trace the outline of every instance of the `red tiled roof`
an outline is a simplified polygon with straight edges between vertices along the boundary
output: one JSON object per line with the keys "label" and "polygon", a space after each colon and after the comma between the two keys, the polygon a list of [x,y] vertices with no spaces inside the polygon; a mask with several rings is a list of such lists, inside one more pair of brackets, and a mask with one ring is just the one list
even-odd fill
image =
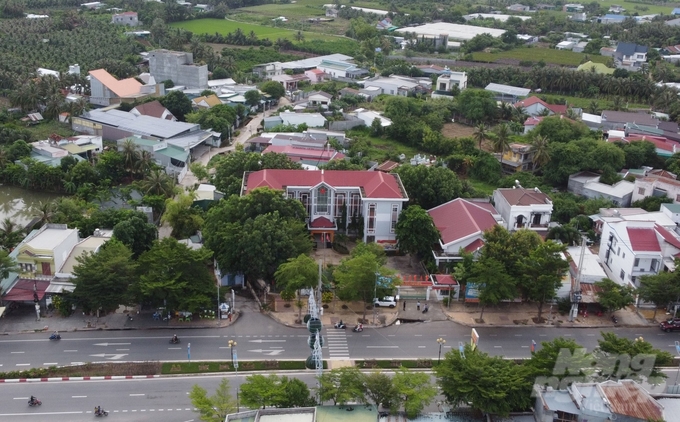
{"label": "red tiled roof", "polygon": [[435,284],[440,285],[458,285],[458,283],[453,277],[451,274],[436,274],[434,275],[433,275],[435,280]]}
{"label": "red tiled roof", "polygon": [[548,104],[539,98],[535,96],[531,96],[514,104],[514,107],[521,107],[525,108],[533,105],[538,103],[539,104],[543,105],[544,107],[548,108]]}
{"label": "red tiled roof", "polygon": [[666,242],[679,249],[680,249],[680,240],[679,240],[674,236],[666,229],[658,224],[655,224],[655,228],[656,230],[662,237]]}
{"label": "red tiled roof", "polygon": [[34,301],[34,291],[38,296],[39,301],[44,297],[46,289],[50,285],[50,281],[44,280],[39,280],[19,279],[15,284],[2,298],[5,301]]}
{"label": "red tiled roof", "polygon": [[407,195],[399,178],[396,174],[373,171],[360,171],[320,170],[316,171],[306,170],[295,170],[267,169],[245,174],[244,194],[258,187],[267,187],[280,190],[292,186],[311,187],[323,183],[335,188],[362,188],[364,197],[368,198],[403,199],[408,199]]}
{"label": "red tiled roof", "polygon": [[389,160],[383,163],[376,168],[376,170],[387,172],[389,172],[393,170],[399,166],[399,164],[400,163]]}
{"label": "red tiled roof", "polygon": [[492,205],[488,203],[480,203],[472,202],[458,198],[429,210],[428,211],[441,235],[442,241],[445,245],[472,235],[478,233],[482,233],[496,225],[498,223],[492,214],[499,214]]}
{"label": "red tiled roof", "polygon": [[634,135],[625,136],[624,140],[628,142],[642,141],[646,141],[654,144],[656,148],[674,153],[675,152],[674,147],[680,149],[679,147],[680,145],[676,142],[668,140],[666,137],[658,136],[654,136],[640,135],[634,134]]}
{"label": "red tiled roof", "polygon": [[556,114],[566,114],[568,107],[567,105],[549,104],[547,104],[546,107]]}
{"label": "red tiled roof", "polygon": [[328,219],[324,217],[320,217],[313,220],[310,225],[310,228],[335,228],[335,224]]}
{"label": "red tiled roof", "polygon": [[481,239],[476,239],[476,240],[468,245],[464,248],[465,251],[471,253],[475,252],[484,246],[485,242]]}
{"label": "red tiled roof", "polygon": [[537,116],[535,117],[530,117],[525,121],[524,126],[535,126],[539,124],[543,119],[545,117],[541,116]]}
{"label": "red tiled roof", "polygon": [[513,189],[511,188],[502,188],[497,190],[506,200],[511,206],[517,205],[522,206],[542,204],[546,204],[549,198],[546,194],[541,192],[522,188]]}
{"label": "red tiled roof", "polygon": [[628,227],[627,230],[628,236],[630,240],[632,250],[636,252],[641,252],[648,251],[659,252],[661,251],[655,231],[650,228],[632,228]]}

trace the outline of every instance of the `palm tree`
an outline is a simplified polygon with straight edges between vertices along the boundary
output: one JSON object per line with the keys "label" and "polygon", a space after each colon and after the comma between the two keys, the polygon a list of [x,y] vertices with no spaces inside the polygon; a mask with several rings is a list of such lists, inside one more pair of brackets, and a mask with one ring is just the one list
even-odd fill
{"label": "palm tree", "polygon": [[515,106],[512,113],[513,115],[513,120],[519,123],[524,124],[524,123],[529,116],[528,115],[525,108],[520,106]]}
{"label": "palm tree", "polygon": [[496,136],[493,142],[493,147],[495,152],[501,152],[501,165],[503,162],[503,156],[505,149],[509,147],[509,143],[510,129],[507,123],[502,123],[497,127],[496,132]]}
{"label": "palm tree", "polygon": [[474,166],[475,162],[474,157],[469,156],[465,156],[465,157],[462,162],[463,166],[463,174],[466,178],[470,169]]}
{"label": "palm tree", "polygon": [[478,142],[478,147],[481,151],[483,141],[487,139],[488,134],[486,125],[482,123],[479,123],[476,127],[473,133],[473,139]]}
{"label": "palm tree", "polygon": [[599,110],[599,104],[596,100],[592,100],[589,104],[587,108],[588,112],[592,114],[598,114]]}
{"label": "palm tree", "polygon": [[145,175],[149,173],[154,163],[153,155],[148,151],[140,151],[138,155],[138,159],[135,165],[135,171],[139,174]]}
{"label": "palm tree", "polygon": [[39,201],[33,208],[33,216],[38,219],[37,225],[42,226],[51,222],[56,210],[56,203],[52,201]]}
{"label": "palm tree", "polygon": [[544,136],[538,135],[533,138],[532,145],[531,150],[530,150],[533,154],[534,171],[546,165],[550,161],[549,148],[549,140]]}
{"label": "palm tree", "polygon": [[297,32],[294,36],[296,40],[296,41],[300,42],[304,41],[305,36],[304,35],[301,31],[297,31]]}
{"label": "palm tree", "polygon": [[126,139],[123,143],[121,153],[124,159],[124,164],[125,168],[131,175],[134,170],[137,161],[139,157],[139,153],[137,145],[130,139]]}
{"label": "palm tree", "polygon": [[170,198],[174,193],[175,187],[175,181],[163,171],[159,169],[154,169],[140,184],[141,189],[145,195],[149,194],[156,195],[163,195]]}
{"label": "palm tree", "polygon": [[10,251],[14,249],[21,241],[24,237],[24,234],[19,226],[9,219],[10,218],[5,218],[2,222],[2,226],[0,229],[0,237],[2,246],[4,250]]}

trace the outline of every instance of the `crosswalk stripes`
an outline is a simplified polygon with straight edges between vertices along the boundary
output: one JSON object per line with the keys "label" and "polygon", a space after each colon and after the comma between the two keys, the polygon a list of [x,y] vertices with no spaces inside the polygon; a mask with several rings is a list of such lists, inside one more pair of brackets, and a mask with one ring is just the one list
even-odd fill
{"label": "crosswalk stripes", "polygon": [[348,349],[346,331],[343,329],[332,329],[327,331],[325,336],[327,345],[328,353],[331,360],[342,360],[349,359],[349,353]]}

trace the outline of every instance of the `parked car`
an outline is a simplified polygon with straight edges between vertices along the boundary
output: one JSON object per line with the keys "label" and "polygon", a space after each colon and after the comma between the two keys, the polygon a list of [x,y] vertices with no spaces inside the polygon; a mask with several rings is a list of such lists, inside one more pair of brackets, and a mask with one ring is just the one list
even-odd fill
{"label": "parked car", "polygon": [[680,331],[680,322],[674,322],[676,321],[671,322],[665,321],[659,324],[660,329],[666,332],[676,331]]}
{"label": "parked car", "polygon": [[373,303],[374,307],[384,307],[395,308],[397,304],[396,301],[395,297],[391,296],[386,296],[381,299],[375,298],[373,299]]}

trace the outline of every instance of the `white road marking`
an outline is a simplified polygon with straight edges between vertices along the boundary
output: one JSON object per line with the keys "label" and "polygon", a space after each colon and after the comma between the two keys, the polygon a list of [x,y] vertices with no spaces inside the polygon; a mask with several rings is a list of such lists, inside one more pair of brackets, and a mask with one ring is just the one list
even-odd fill
{"label": "white road marking", "polygon": [[502,348],[502,346],[494,346],[494,348]]}
{"label": "white road marking", "polygon": [[11,354],[22,354],[26,352],[23,351],[15,351],[11,352]]}
{"label": "white road marking", "polygon": [[265,340],[259,339],[257,340],[249,340],[249,342],[258,343],[263,343],[280,342],[286,342],[286,340]]}
{"label": "white road marking", "polygon": [[145,396],[145,393],[139,393],[135,394],[130,394],[131,397],[141,396]]}
{"label": "white road marking", "polygon": [[26,363],[28,364],[16,364],[16,366],[30,366],[30,363]]}
{"label": "white road marking", "polygon": [[367,348],[397,348],[400,346],[367,346]]}
{"label": "white road marking", "polygon": [[416,337],[423,336],[422,334],[415,334]]}
{"label": "white road marking", "polygon": [[[54,366],[59,364],[57,363],[45,363],[42,365],[47,366]],[[1,364],[0,366],[2,366]]]}
{"label": "white road marking", "polygon": [[30,398],[28,397],[17,397],[12,399],[16,400],[27,400]]}
{"label": "white road marking", "polygon": [[64,350],[64,352],[76,352],[79,350]]}
{"label": "white road marking", "polygon": [[168,350],[182,350],[182,348],[180,347],[172,348],[174,347],[169,347]]}
{"label": "white road marking", "polygon": [[131,349],[116,349],[116,351],[128,351]]}
{"label": "white road marking", "polygon": [[87,398],[87,396],[72,396],[72,398]]}
{"label": "white road marking", "polygon": [[426,346],[418,346],[418,348],[426,348]]}
{"label": "white road marking", "polygon": [[[48,412],[34,413],[32,412],[29,414],[33,416],[38,415],[61,415],[78,414],[82,414],[87,412],[79,411],[71,411],[69,412]],[[0,417],[11,416],[25,416],[28,414],[26,413],[9,413],[7,414],[0,414]]]}

